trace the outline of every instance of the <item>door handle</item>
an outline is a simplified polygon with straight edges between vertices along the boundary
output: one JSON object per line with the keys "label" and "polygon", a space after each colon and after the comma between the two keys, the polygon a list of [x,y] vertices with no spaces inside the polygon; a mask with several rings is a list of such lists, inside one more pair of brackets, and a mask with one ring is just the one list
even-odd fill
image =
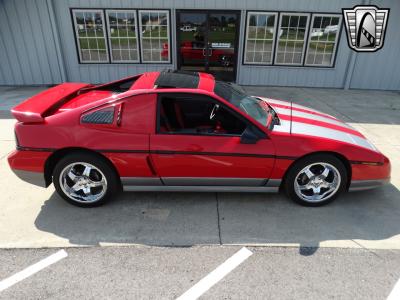
{"label": "door handle", "polygon": [[209,55],[207,56],[211,57],[212,56],[212,52],[213,52],[212,48],[209,48]]}
{"label": "door handle", "polygon": [[203,48],[202,50],[203,54],[203,56],[206,56],[205,51],[207,49]]}

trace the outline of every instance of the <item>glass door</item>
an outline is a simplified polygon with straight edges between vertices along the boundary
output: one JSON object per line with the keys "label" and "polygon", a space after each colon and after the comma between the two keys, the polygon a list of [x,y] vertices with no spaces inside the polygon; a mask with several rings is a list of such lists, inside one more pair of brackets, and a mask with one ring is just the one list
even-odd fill
{"label": "glass door", "polygon": [[214,75],[217,79],[227,81],[235,81],[236,75],[238,33],[239,31],[239,12],[233,11],[226,12],[212,11],[177,11],[177,38],[178,66],[179,70],[208,72]]}
{"label": "glass door", "polygon": [[180,70],[191,71],[199,71],[206,72],[208,69],[206,33],[207,29],[207,13],[182,12],[178,14],[177,27],[178,25],[177,35],[178,41],[177,45],[178,55],[178,65]]}
{"label": "glass door", "polygon": [[239,28],[237,25],[238,19],[238,15],[234,13],[209,13],[209,20],[208,43],[209,48],[208,51],[209,69],[209,73],[212,73],[218,79],[226,81],[235,81],[235,73],[237,52],[236,39],[237,32],[239,32]]}

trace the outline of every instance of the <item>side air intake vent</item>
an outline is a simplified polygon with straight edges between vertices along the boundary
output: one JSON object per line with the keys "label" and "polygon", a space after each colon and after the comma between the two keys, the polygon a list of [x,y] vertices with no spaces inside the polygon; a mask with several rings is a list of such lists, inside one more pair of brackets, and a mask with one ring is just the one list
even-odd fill
{"label": "side air intake vent", "polygon": [[81,122],[87,124],[112,124],[114,119],[114,109],[112,108],[108,108],[106,109],[100,110],[87,114],[82,117]]}

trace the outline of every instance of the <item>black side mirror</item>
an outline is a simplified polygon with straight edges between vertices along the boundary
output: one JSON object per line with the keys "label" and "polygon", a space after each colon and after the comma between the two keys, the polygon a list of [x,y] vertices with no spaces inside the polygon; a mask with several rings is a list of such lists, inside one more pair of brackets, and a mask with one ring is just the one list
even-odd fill
{"label": "black side mirror", "polygon": [[266,138],[266,135],[257,128],[254,126],[250,125],[246,127],[246,128],[244,131],[241,136],[240,143],[245,144],[253,144],[257,143],[258,140],[262,138]]}

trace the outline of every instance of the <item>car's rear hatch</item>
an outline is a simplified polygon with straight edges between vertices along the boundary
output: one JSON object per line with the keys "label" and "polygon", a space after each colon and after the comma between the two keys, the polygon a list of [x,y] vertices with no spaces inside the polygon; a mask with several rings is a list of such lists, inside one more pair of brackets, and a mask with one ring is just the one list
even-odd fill
{"label": "car's rear hatch", "polygon": [[11,111],[14,116],[18,121],[28,123],[39,123],[44,121],[44,118],[61,107],[69,101],[77,96],[79,91],[84,88],[91,86],[90,84],[84,83],[63,83],[42,92],[30,98],[13,108]]}

